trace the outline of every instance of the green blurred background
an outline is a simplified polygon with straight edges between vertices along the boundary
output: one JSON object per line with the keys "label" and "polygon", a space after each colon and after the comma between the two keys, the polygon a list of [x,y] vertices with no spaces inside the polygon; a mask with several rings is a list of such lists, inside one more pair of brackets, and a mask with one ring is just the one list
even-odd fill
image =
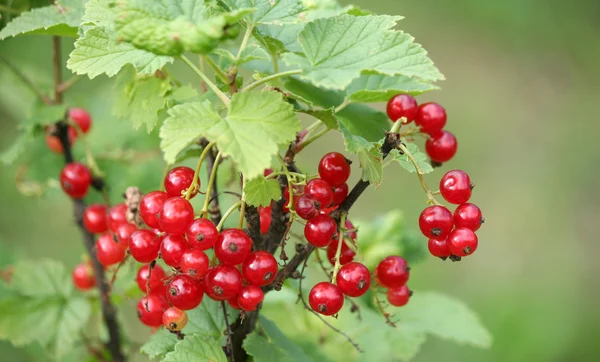
{"label": "green blurred background", "polygon": [[[415,361],[599,361],[600,315],[597,284],[599,250],[594,234],[600,214],[600,196],[595,192],[600,182],[600,149],[594,139],[600,129],[592,113],[600,98],[598,57],[600,53],[600,1],[518,0],[490,1],[478,0],[368,0],[351,2],[379,13],[405,15],[399,26],[425,47],[448,80],[441,83],[442,90],[419,98],[443,103],[449,113],[448,128],[459,138],[459,154],[444,169],[457,167],[468,171],[477,186],[472,200],[482,207],[486,218],[476,255],[456,264],[429,258],[412,272],[411,289],[439,290],[463,300],[475,310],[495,337],[492,350],[479,350],[430,338]],[[52,257],[73,266],[84,252],[72,223],[70,201],[55,190],[38,199],[21,196],[15,186],[15,168],[0,167],[0,267],[17,257]],[[414,225],[425,201],[416,178],[393,166],[386,170],[384,185],[358,201],[352,213],[362,218],[397,207],[404,209],[407,225]],[[112,83],[101,76],[93,81],[81,80],[69,94],[69,102],[89,108],[97,126],[90,143],[109,149],[104,142],[127,125],[118,125],[109,112],[112,99],[105,96]],[[14,62],[45,89],[51,88],[50,38],[30,36],[0,42],[0,54]],[[27,116],[33,96],[18,84],[18,80],[0,64],[0,150],[13,140],[17,123]],[[338,135],[330,134],[298,157],[301,168],[312,169],[320,156],[332,148],[343,149]],[[0,342],[0,351],[5,361],[36,360],[33,352],[18,352]],[[133,183],[137,180],[158,185],[161,175],[135,172],[123,176]],[[442,174],[441,170],[427,177],[434,184]]]}

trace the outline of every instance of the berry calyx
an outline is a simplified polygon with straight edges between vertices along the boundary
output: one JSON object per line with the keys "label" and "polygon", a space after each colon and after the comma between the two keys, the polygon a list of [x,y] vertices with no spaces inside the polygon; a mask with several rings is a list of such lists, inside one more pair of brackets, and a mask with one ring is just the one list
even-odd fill
{"label": "berry calyx", "polygon": [[351,171],[350,166],[350,162],[341,154],[334,151],[323,156],[319,163],[318,170],[320,177],[334,187],[343,185],[348,180]]}
{"label": "berry calyx", "polygon": [[136,281],[139,288],[142,292],[156,294],[165,295],[166,288],[163,282],[165,278],[165,272],[163,268],[159,265],[155,265],[150,273],[150,265],[146,264],[139,269],[136,277]]}
{"label": "berry calyx", "polygon": [[185,251],[182,255],[179,262],[180,267],[182,272],[188,275],[197,279],[202,279],[208,270],[210,263],[209,259],[202,249],[197,248],[193,248]]}
{"label": "berry calyx", "polygon": [[418,109],[418,105],[416,99],[410,95],[406,94],[400,94],[393,97],[388,101],[386,109],[387,114],[391,121],[395,122],[399,119],[403,117],[407,119],[405,123],[408,123],[413,121],[417,115]]}
{"label": "berry calyx", "polygon": [[131,235],[138,230],[136,226],[132,224],[127,223],[123,224],[120,224],[115,232],[114,236],[116,236],[116,240],[122,248],[126,249],[129,245],[131,239]]}
{"label": "berry calyx", "polygon": [[253,285],[242,287],[237,299],[239,308],[245,311],[253,311],[257,309],[264,299],[264,293],[260,287]]}
{"label": "berry calyx", "polygon": [[377,267],[377,274],[378,282],[383,286],[389,288],[397,288],[407,283],[410,273],[410,269],[405,259],[399,256],[388,256],[379,263]]}
{"label": "berry calyx", "polygon": [[189,249],[189,245],[185,238],[181,235],[166,235],[162,240],[160,248],[160,254],[163,260],[167,265],[177,269],[180,267],[180,261],[185,251]]}
{"label": "berry calyx", "polygon": [[390,304],[394,306],[399,307],[403,306],[407,304],[412,293],[406,285],[396,288],[392,288],[388,289],[387,294],[387,299]]}
{"label": "berry calyx", "polygon": [[166,298],[162,295],[150,294],[142,298],[141,298],[137,305],[137,313],[138,317],[142,323],[150,327],[159,327],[162,323],[162,317],[164,312],[169,306]]}
{"label": "berry calyx", "polygon": [[118,243],[113,239],[112,235],[108,233],[104,233],[97,239],[96,244],[96,256],[98,260],[103,266],[107,267],[111,265],[117,264],[123,261],[126,255],[126,248],[124,248]]}
{"label": "berry calyx", "polygon": [[319,215],[319,211],[321,208],[321,204],[313,197],[307,194],[303,194],[294,198],[294,208],[299,217],[305,220],[311,219]]}
{"label": "berry calyx", "polygon": [[454,204],[461,204],[465,203],[470,199],[474,185],[471,182],[470,178],[466,172],[459,170],[453,170],[448,172],[441,178],[440,185],[440,192],[443,198],[448,202]]}
{"label": "berry calyx", "polygon": [[217,229],[215,225],[211,220],[200,218],[193,221],[190,225],[186,231],[186,237],[189,243],[192,248],[198,248],[202,250],[207,250],[213,247],[219,238],[219,234]]}
{"label": "berry calyx", "polygon": [[68,117],[75,123],[76,123],[83,133],[87,133],[91,126],[92,120],[90,115],[85,109],[81,108],[71,108],[68,112]]}
{"label": "berry calyx", "polygon": [[309,243],[316,247],[324,247],[330,244],[337,236],[337,226],[334,219],[327,215],[318,215],[311,219],[308,220],[304,228],[304,235]]}
{"label": "berry calyx", "polygon": [[336,277],[336,284],[342,292],[344,294],[351,297],[358,297],[366,293],[370,287],[371,279],[371,274],[366,266],[357,262],[350,262],[341,267]]}
{"label": "berry calyx", "polygon": [[158,216],[160,213],[165,202],[169,197],[166,192],[158,191],[153,191],[143,196],[141,200],[139,207],[139,213],[141,217],[145,224],[151,228],[159,228],[159,223]]}
{"label": "berry calyx", "polygon": [[420,127],[422,132],[430,134],[436,133],[442,130],[446,124],[447,117],[445,109],[437,103],[433,102],[427,102],[429,103],[424,103],[419,106],[418,109],[415,120],[416,125]]}
{"label": "berry calyx", "polygon": [[107,211],[106,206],[101,204],[94,204],[87,207],[84,212],[83,217],[84,228],[91,233],[102,233],[108,230],[106,215]]}
{"label": "berry calyx", "polygon": [[137,231],[131,235],[129,246],[129,250],[132,257],[137,261],[141,263],[149,263],[157,258],[161,244],[161,239],[153,232],[147,229],[143,229]]}
{"label": "berry calyx", "polygon": [[[170,170],[165,177],[164,181],[164,185],[166,193],[171,197],[181,197],[185,192],[191,185],[193,183],[195,171],[188,167],[183,166],[179,167],[176,167]],[[198,179],[198,188],[192,191],[190,198],[194,197],[198,193],[198,189],[200,185],[200,181]]]}
{"label": "berry calyx", "polygon": [[332,186],[333,196],[332,206],[336,206],[341,204],[347,198],[349,190],[347,183],[343,183],[342,185],[333,187]]}
{"label": "berry calyx", "polygon": [[232,299],[238,295],[242,287],[242,277],[237,268],[229,265],[219,265],[208,270],[203,280],[206,295],[213,300],[220,301]]}
{"label": "berry calyx", "polygon": [[170,307],[163,312],[162,319],[162,323],[168,330],[173,331],[180,331],[186,326],[188,321],[188,317],[186,312],[178,308],[174,307]]}
{"label": "berry calyx", "polygon": [[92,267],[89,262],[87,262],[78,264],[73,270],[72,273],[72,280],[74,284],[79,290],[84,291],[92,289],[96,284],[94,273]]}
{"label": "berry calyx", "polygon": [[322,315],[330,316],[339,312],[343,306],[344,300],[343,294],[339,287],[329,282],[322,282],[315,285],[310,291],[308,299],[310,305],[313,310]]}
{"label": "berry calyx", "polygon": [[220,234],[217,242],[214,247],[215,254],[219,261],[224,264],[235,265],[241,264],[251,252],[252,248],[252,240],[242,229],[227,229]]}
{"label": "berry calyx", "polygon": [[446,207],[438,205],[430,206],[423,210],[419,218],[419,226],[423,234],[428,238],[443,240],[448,236],[453,227],[453,217],[451,212]]}
{"label": "berry calyx", "polygon": [[432,255],[439,258],[445,259],[451,256],[452,254],[448,246],[446,239],[442,240],[430,239],[428,241],[428,249],[431,255]]}
{"label": "berry calyx", "polygon": [[452,133],[445,131],[441,131],[441,132],[433,134],[426,142],[425,148],[428,155],[433,161],[441,163],[446,162],[453,158],[457,151],[457,141],[455,137]]}
{"label": "berry calyx", "polygon": [[260,228],[261,232],[263,235],[267,233],[270,227],[272,219],[272,205],[265,207],[260,206],[259,208],[258,208],[260,220]]}
{"label": "berry calyx", "polygon": [[305,194],[309,195],[316,199],[323,208],[329,206],[333,201],[333,189],[329,183],[319,178],[309,180],[305,188]]}
{"label": "berry calyx", "polygon": [[464,227],[460,227],[452,231],[448,237],[447,242],[449,248],[452,254],[459,257],[464,257],[470,255],[475,252],[478,246],[478,239],[475,233],[470,229]]}
{"label": "berry calyx", "polygon": [[92,175],[87,166],[81,163],[75,162],[71,162],[64,167],[60,175],[60,183],[64,192],[74,199],[80,199],[85,196],[92,181]]}
{"label": "berry calyx", "polygon": [[159,216],[159,226],[161,230],[169,234],[180,235],[186,231],[194,219],[194,211],[192,206],[189,201],[180,197],[173,197],[166,200],[164,203]]}
{"label": "berry calyx", "polygon": [[484,220],[482,213],[478,206],[474,204],[470,203],[466,203],[457,207],[454,213],[454,224],[456,228],[465,227],[473,231],[477,231],[480,227]]}
{"label": "berry calyx", "polygon": [[255,251],[248,255],[242,266],[242,272],[244,279],[253,285],[262,286],[270,284],[276,277],[278,270],[278,264],[274,256],[267,252],[263,251]]}
{"label": "berry calyx", "polygon": [[167,298],[172,305],[183,310],[189,310],[198,306],[202,301],[204,293],[203,287],[201,281],[184,274],[179,274],[172,279],[167,289]]}
{"label": "berry calyx", "polygon": [[[344,265],[352,261],[356,253],[347,245],[344,240],[341,248],[340,265]],[[338,240],[334,240],[327,248],[327,257],[331,265],[335,265],[335,258],[338,244]]]}
{"label": "berry calyx", "polygon": [[119,225],[128,222],[126,217],[127,207],[124,203],[116,205],[109,209],[106,217],[108,229],[113,232],[117,232],[116,231]]}

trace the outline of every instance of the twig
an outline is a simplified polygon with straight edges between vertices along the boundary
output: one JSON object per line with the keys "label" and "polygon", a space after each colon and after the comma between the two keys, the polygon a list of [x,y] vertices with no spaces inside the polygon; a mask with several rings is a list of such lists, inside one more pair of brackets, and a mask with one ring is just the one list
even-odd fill
{"label": "twig", "polygon": [[77,81],[81,79],[81,76],[77,75],[72,76],[69,80],[65,81],[58,86],[57,88],[59,92],[63,93],[70,89]]}
{"label": "twig", "polygon": [[209,204],[208,212],[213,223],[216,225],[221,221],[221,212],[218,197],[219,193],[217,187],[217,168],[220,161],[220,153],[215,154],[215,149],[213,149],[207,156],[206,160],[207,164],[207,172],[210,176],[209,182],[210,192],[207,192],[206,198],[210,198],[208,202]]}
{"label": "twig", "polygon": [[384,317],[388,325],[395,328],[396,326],[395,321],[394,323],[391,319],[392,315],[389,313],[385,311],[385,306],[384,306],[382,301],[378,298],[377,294],[377,290],[373,290],[373,293],[374,301],[377,307],[380,311]]}
{"label": "twig", "polygon": [[51,99],[47,96],[26,76],[17,68],[8,61],[7,59],[0,55],[0,60],[31,90],[37,95],[40,100],[46,104],[50,104],[52,103]]}
{"label": "twig", "polygon": [[62,84],[62,74],[61,49],[61,41],[59,36],[53,36],[53,58],[54,92],[54,103],[59,104],[63,103],[63,94],[60,89],[60,85]]}
{"label": "twig", "polygon": [[233,351],[232,333],[228,318],[227,310],[226,306],[225,301],[221,301],[221,305],[223,312],[225,323],[226,324],[227,342],[228,355],[232,356],[231,357],[231,362],[235,362],[235,359]]}
{"label": "twig", "polygon": [[220,99],[228,109],[230,105],[230,100],[208,77],[199,69],[186,57],[182,55],[180,58],[197,74],[200,76],[200,77],[206,84]]}

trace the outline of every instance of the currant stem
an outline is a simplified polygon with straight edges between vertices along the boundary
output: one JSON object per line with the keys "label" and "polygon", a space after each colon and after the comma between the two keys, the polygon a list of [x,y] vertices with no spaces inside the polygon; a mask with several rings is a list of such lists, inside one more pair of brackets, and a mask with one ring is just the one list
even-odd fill
{"label": "currant stem", "polygon": [[83,142],[86,156],[86,162],[89,167],[93,172],[93,175],[103,177],[104,173],[100,169],[95,159],[87,141],[87,136],[76,122],[70,122],[69,120],[68,124],[75,128],[80,137]]}
{"label": "currant stem", "polygon": [[246,183],[246,179],[247,178],[242,175],[242,196],[240,201],[241,203],[240,211],[240,215],[238,224],[238,228],[242,230],[245,214],[246,203],[245,200],[245,191],[244,191]]}
{"label": "currant stem", "polygon": [[321,137],[327,133],[331,130],[328,126],[326,128],[320,131],[308,139],[305,140],[299,143],[295,152],[296,153],[300,152],[303,149]]}
{"label": "currant stem", "polygon": [[207,85],[220,99],[224,104],[228,109],[230,105],[230,100],[225,93],[224,93],[197,67],[186,57],[181,54],[180,59],[184,62],[196,73],[200,76],[200,77]]}
{"label": "currant stem", "polygon": [[409,159],[414,166],[417,172],[422,188],[425,192],[428,198],[428,203],[435,205],[440,205],[434,197],[425,180],[423,171],[418,164],[417,160],[413,156],[406,147],[405,145],[401,144],[397,147],[399,147]]}
{"label": "currant stem", "polygon": [[274,74],[258,80],[252,83],[245,87],[241,90],[242,92],[249,91],[256,88],[257,87],[272,80],[284,77],[300,74],[303,71],[298,69],[299,70],[292,70],[284,72]]}
{"label": "currant stem", "polygon": [[333,270],[332,275],[331,283],[335,284],[337,275],[341,266],[340,259],[341,255],[342,245],[344,243],[345,223],[346,219],[346,215],[347,214],[343,213],[340,215],[339,230],[338,243],[335,256],[335,262]]}
{"label": "currant stem", "polygon": [[[308,177],[310,176],[295,172],[289,172],[287,173],[295,179],[299,178],[304,180],[312,177]],[[279,172],[274,172],[265,177],[266,179],[270,179],[283,175],[288,175],[283,171],[277,171]]]}
{"label": "currant stem", "polygon": [[211,58],[207,56],[202,56],[202,58],[209,66],[215,73],[218,78],[227,85],[229,83],[229,79],[227,75],[223,72]]}
{"label": "currant stem", "polygon": [[351,104],[351,102],[348,97],[345,97],[343,101],[339,106],[335,108],[334,112],[337,113],[344,109],[345,108],[349,105]]}
{"label": "currant stem", "polygon": [[213,141],[207,144],[199,158],[195,171],[192,184],[190,186],[183,195],[187,201],[190,199],[193,192],[198,186],[199,175],[202,163],[216,142]]}
{"label": "currant stem", "polygon": [[[243,38],[239,48],[238,53],[236,57],[236,64],[240,59],[242,51],[246,48],[246,47],[248,43],[249,39],[252,34],[254,28],[254,24],[249,24],[246,29],[246,31]],[[237,67],[236,65],[235,70],[237,73]]]}
{"label": "currant stem", "polygon": [[201,217],[204,217],[208,212],[209,202],[210,204],[211,199],[211,195],[213,187],[217,172],[217,167],[221,157],[221,152],[219,151],[216,156],[214,162],[213,168],[211,172],[206,191],[206,194],[205,201],[200,213]]}
{"label": "currant stem", "polygon": [[287,207],[290,211],[290,212],[294,212],[294,190],[293,188],[291,175],[282,157],[281,157],[278,152],[277,156],[280,163],[283,168],[287,181],[289,193],[289,201]]}
{"label": "currant stem", "polygon": [[224,224],[227,219],[236,209],[240,208],[241,203],[242,204],[241,200],[239,200],[231,206],[224,214],[221,221],[217,226],[217,230],[220,231],[224,225]]}
{"label": "currant stem", "polygon": [[390,313],[386,312],[384,307],[380,299],[378,298],[376,290],[373,290],[373,295],[375,304],[386,320],[386,324],[387,324],[392,327],[396,327],[396,325],[390,318]]}

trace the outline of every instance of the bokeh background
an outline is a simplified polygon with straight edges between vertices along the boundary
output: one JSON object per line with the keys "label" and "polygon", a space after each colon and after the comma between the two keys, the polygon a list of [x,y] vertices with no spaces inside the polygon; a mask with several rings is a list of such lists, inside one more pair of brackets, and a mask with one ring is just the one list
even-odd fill
{"label": "bokeh background", "polygon": [[[597,142],[598,124],[600,33],[600,1],[518,0],[491,1],[473,0],[359,0],[351,2],[379,13],[404,15],[398,27],[412,34],[425,47],[448,80],[441,83],[442,90],[421,96],[419,101],[434,100],[444,105],[449,113],[448,127],[459,139],[459,155],[443,169],[457,167],[468,171],[477,185],[472,200],[481,206],[486,218],[476,255],[456,264],[429,258],[412,272],[411,287],[418,290],[439,290],[463,300],[478,313],[495,338],[492,350],[480,350],[430,338],[415,361],[599,361],[600,316],[598,287],[600,245],[596,239],[600,214],[600,171],[600,149]],[[19,257],[37,258],[50,257],[74,266],[84,252],[72,223],[70,201],[55,190],[39,198],[23,197],[15,186],[16,167],[0,167],[0,267]],[[382,186],[359,201],[352,212],[364,218],[399,206],[405,211],[406,225],[413,226],[426,202],[415,177],[390,166]],[[51,87],[50,43],[48,38],[32,36],[0,42],[0,52],[5,58],[18,60],[18,66],[45,89]],[[33,96],[0,63],[0,150],[8,146],[15,136],[16,124],[27,116]],[[112,84],[103,76],[93,81],[81,80],[69,95],[69,102],[89,108],[97,125],[91,144],[108,139],[115,129],[126,129],[110,115],[111,100],[101,96]],[[298,162],[305,169],[313,167],[322,153],[342,146],[338,136],[332,134],[307,149]],[[5,361],[35,361],[36,351],[17,351],[0,341],[0,351]],[[157,186],[162,175],[134,173],[135,178],[152,180]],[[442,170],[426,177],[434,184],[442,174]],[[65,46],[65,60],[70,47]]]}

